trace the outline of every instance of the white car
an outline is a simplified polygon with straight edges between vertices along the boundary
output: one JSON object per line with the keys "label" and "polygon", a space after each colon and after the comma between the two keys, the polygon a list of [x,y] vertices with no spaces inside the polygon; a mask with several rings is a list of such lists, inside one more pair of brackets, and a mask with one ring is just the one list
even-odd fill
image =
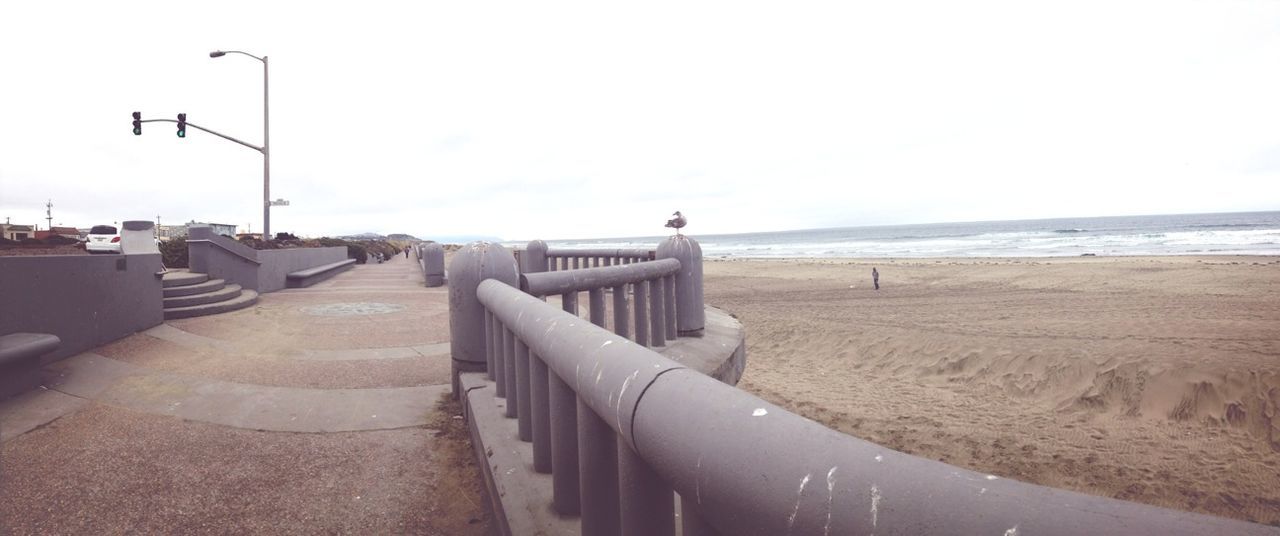
{"label": "white car", "polygon": [[117,228],[109,225],[99,225],[91,228],[87,236],[86,247],[86,251],[90,253],[121,253],[120,236]]}

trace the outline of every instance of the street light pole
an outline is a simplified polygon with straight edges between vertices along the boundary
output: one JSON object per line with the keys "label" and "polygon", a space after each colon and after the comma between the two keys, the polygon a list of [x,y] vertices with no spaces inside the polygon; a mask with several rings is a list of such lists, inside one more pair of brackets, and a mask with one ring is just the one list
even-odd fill
{"label": "street light pole", "polygon": [[264,211],[263,241],[270,240],[270,210],[271,206],[270,197],[270,162],[269,139],[269,114],[268,69],[268,57],[264,55],[261,59],[264,70],[264,139],[263,144],[264,168],[263,213]]}
{"label": "street light pole", "polygon": [[217,58],[232,53],[245,55],[263,62],[264,74],[264,136],[263,145],[259,149],[264,158],[263,179],[263,240],[270,240],[270,162],[269,139],[269,65],[267,56],[260,57],[241,51],[218,51],[209,53],[211,58]]}

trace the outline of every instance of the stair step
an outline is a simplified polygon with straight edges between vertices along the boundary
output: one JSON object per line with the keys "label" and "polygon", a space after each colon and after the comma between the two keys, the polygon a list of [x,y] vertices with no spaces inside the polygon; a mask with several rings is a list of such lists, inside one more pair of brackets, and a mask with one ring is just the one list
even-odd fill
{"label": "stair step", "polygon": [[255,304],[258,299],[258,292],[251,290],[242,290],[239,296],[229,300],[190,306],[163,309],[166,320],[209,315],[237,310],[249,307]]}
{"label": "stair step", "polygon": [[225,301],[233,299],[241,294],[242,288],[240,285],[232,284],[215,291],[197,294],[164,298],[163,305],[166,309],[204,304]]}
{"label": "stair step", "polygon": [[166,288],[180,286],[192,285],[204,282],[209,280],[209,276],[203,273],[193,272],[178,269],[180,270],[171,270],[165,273],[162,278],[162,286]]}
{"label": "stair step", "polygon": [[196,284],[164,288],[163,293],[166,298],[206,293],[220,290],[226,286],[225,280],[221,279],[213,279]]}

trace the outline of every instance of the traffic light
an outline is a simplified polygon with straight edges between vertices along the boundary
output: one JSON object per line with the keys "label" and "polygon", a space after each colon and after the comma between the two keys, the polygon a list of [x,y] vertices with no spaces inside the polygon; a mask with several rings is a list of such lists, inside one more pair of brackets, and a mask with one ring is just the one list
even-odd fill
{"label": "traffic light", "polygon": [[187,126],[185,113],[179,113],[177,116],[177,136],[181,138],[185,138],[186,126]]}
{"label": "traffic light", "polygon": [[142,132],[141,127],[141,113],[136,111],[132,113],[133,121],[133,133],[136,135],[141,135]]}

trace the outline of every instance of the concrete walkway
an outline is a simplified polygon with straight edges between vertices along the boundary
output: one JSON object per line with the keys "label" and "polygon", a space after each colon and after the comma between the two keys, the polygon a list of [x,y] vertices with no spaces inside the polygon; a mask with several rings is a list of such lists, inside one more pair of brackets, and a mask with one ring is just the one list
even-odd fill
{"label": "concrete walkway", "polygon": [[240,533],[317,532],[483,534],[489,523],[462,422],[453,418],[457,407],[439,409],[448,392],[447,290],[425,288],[415,260],[398,257],[384,264],[363,265],[310,288],[265,294],[257,306],[233,313],[173,321],[45,367],[44,387],[0,405],[0,518],[5,534],[52,533]]}

